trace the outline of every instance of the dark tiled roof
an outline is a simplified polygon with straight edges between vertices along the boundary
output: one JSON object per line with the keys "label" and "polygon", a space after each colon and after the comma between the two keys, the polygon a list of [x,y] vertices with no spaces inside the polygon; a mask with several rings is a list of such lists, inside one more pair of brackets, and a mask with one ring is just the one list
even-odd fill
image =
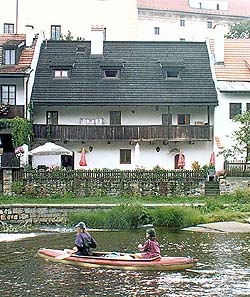
{"label": "dark tiled roof", "polygon": [[[216,90],[212,79],[206,43],[194,42],[144,42],[110,41],[104,42],[104,49],[103,56],[90,56],[90,41],[49,41],[42,44],[32,96],[32,101],[36,104],[79,104],[99,105],[172,104],[217,104]],[[164,80],[163,69],[160,61],[170,61],[176,60],[177,66],[183,61],[182,80]],[[121,79],[102,79],[103,64],[107,65],[107,61],[114,61],[118,61],[121,66]],[[52,66],[63,67],[67,65],[72,65],[70,79],[52,79]],[[77,48],[85,46],[85,52],[78,52]]]}

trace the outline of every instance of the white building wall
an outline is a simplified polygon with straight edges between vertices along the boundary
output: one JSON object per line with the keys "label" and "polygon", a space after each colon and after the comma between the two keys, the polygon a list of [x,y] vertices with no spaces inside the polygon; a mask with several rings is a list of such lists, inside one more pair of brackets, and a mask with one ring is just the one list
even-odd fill
{"label": "white building wall", "polygon": [[[229,110],[230,112],[229,103],[242,103],[242,114],[246,109],[246,104],[250,102],[250,96],[246,94],[234,93],[223,93],[218,90],[218,95],[219,105],[215,109],[215,122],[214,135],[220,137],[221,143],[225,149],[230,148],[233,144],[233,139],[229,136],[232,136],[233,132],[239,128],[239,123],[233,122],[233,120],[229,118]],[[224,158],[221,154],[217,159],[217,165],[218,169],[224,168],[223,167]],[[216,154],[223,150],[218,148],[215,142],[215,150]],[[238,160],[242,160],[242,156],[235,156]]]}
{"label": "white building wall", "polygon": [[[21,1],[19,0],[18,21],[18,33],[25,33],[25,25],[29,24],[34,26],[35,32],[44,31],[47,39],[50,38],[51,25],[61,25],[63,35],[67,35],[69,29],[74,37],[81,37],[90,41],[91,25],[102,25],[107,28],[107,40],[134,40],[136,32],[137,9],[136,0],[74,0],[70,2],[63,0],[25,0]],[[3,23],[14,23],[16,28],[16,0],[9,0],[5,2],[0,11],[0,33],[3,33]]]}

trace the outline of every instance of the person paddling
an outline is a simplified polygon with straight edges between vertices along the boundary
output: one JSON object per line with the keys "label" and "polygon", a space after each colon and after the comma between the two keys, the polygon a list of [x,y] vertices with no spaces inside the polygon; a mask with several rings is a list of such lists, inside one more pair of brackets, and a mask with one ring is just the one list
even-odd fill
{"label": "person paddling", "polygon": [[87,232],[85,223],[84,222],[80,222],[75,226],[77,234],[75,241],[75,245],[72,250],[71,254],[75,253],[73,254],[80,256],[87,256],[92,255],[92,248],[96,248],[97,246],[97,244],[95,240],[89,232]]}
{"label": "person paddling", "polygon": [[141,258],[148,259],[160,256],[160,249],[159,244],[156,238],[156,233],[154,228],[151,228],[146,231],[146,239],[147,239],[143,246],[142,244],[139,244],[138,247],[141,253],[137,253],[136,256],[136,257]]}

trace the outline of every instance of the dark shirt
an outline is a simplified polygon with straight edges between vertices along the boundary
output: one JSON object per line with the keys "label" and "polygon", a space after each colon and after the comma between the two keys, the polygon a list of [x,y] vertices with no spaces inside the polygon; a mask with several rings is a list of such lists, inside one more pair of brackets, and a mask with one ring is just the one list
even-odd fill
{"label": "dark shirt", "polygon": [[96,248],[97,246],[97,244],[95,240],[91,235],[90,233],[86,232],[82,232],[76,235],[75,246],[77,247],[78,251],[76,254],[78,255],[82,255],[86,256],[88,255],[92,255],[92,251],[91,248]]}

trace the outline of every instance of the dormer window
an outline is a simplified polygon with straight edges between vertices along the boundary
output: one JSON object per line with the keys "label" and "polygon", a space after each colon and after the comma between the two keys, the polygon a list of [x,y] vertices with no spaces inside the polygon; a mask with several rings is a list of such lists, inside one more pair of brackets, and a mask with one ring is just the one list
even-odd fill
{"label": "dormer window", "polygon": [[8,65],[15,65],[16,63],[16,50],[14,49],[5,49],[4,53],[5,57],[4,61],[5,63],[3,64]]}
{"label": "dormer window", "polygon": [[103,78],[106,79],[119,79],[120,77],[120,70],[114,69],[113,70],[111,69],[105,70],[104,68],[103,73]]}
{"label": "dormer window", "polygon": [[181,78],[181,74],[185,67],[184,64],[185,63],[181,60],[169,60],[167,61],[159,62],[163,72],[164,78],[167,80],[180,80]]}
{"label": "dormer window", "polygon": [[178,69],[166,69],[166,79],[180,79],[180,70]]}
{"label": "dormer window", "polygon": [[64,79],[65,78],[69,78],[69,70],[54,70],[54,78],[60,78]]}

